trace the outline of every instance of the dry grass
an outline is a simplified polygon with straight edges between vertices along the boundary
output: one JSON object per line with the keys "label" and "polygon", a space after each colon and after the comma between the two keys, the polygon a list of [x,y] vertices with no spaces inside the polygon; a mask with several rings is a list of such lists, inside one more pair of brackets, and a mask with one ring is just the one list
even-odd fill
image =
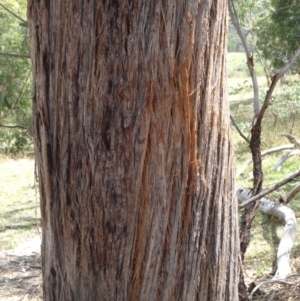
{"label": "dry grass", "polygon": [[21,159],[17,160],[0,158],[0,165],[0,230],[1,234],[0,239],[0,250],[3,248],[14,248],[26,233],[29,230],[36,229],[36,226],[40,218],[39,205],[34,184],[34,161],[31,159]]}
{"label": "dry grass", "polygon": [[37,301],[42,300],[41,279],[40,244],[40,237],[38,227],[40,217],[36,191],[34,185],[34,161],[31,159],[20,159],[16,160],[2,157],[0,159],[0,265],[0,300],[13,301],[21,300],[32,301]]}

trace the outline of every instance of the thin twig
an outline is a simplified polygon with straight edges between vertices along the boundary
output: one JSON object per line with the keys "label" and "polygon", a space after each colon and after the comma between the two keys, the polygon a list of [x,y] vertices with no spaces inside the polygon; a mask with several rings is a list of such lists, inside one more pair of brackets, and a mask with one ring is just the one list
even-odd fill
{"label": "thin twig", "polygon": [[0,6],[1,6],[12,15],[16,18],[20,20],[20,21],[25,23],[27,27],[28,25],[27,21],[17,15],[1,3],[0,2]]}
{"label": "thin twig", "polygon": [[282,78],[285,73],[290,69],[297,59],[300,54],[300,46],[296,51],[293,56],[288,63],[275,74],[272,78],[271,84],[266,94],[265,99],[262,106],[259,114],[255,122],[261,122],[267,109],[271,102],[271,97],[274,90],[278,81]]}
{"label": "thin twig", "polygon": [[296,148],[300,148],[300,144],[299,139],[296,139],[296,137],[290,134],[284,133],[280,135],[283,136],[287,138],[290,142],[294,144]]}
{"label": "thin twig", "polygon": [[253,202],[274,191],[280,187],[294,180],[298,177],[300,176],[300,170],[297,171],[285,179],[280,182],[276,184],[270,188],[256,195],[239,205],[239,209],[243,208],[248,205],[248,204]]}
{"label": "thin twig", "polygon": [[6,280],[12,281],[16,281],[28,279],[41,277],[39,276],[41,275],[33,275],[31,276],[25,276],[21,277],[9,278],[8,277],[4,279],[1,279],[0,283],[4,283],[8,281]]}
{"label": "thin twig", "polygon": [[[300,295],[300,294],[299,294],[293,293],[295,294],[284,295],[284,298],[295,297],[299,297]],[[289,299],[288,298],[288,300],[289,300]],[[294,299],[293,298],[293,300],[294,300]]]}
{"label": "thin twig", "polygon": [[300,190],[300,184],[296,185],[286,196],[285,201],[286,204],[290,202],[297,194]]}
{"label": "thin twig", "polygon": [[28,55],[22,54],[8,53],[4,52],[0,52],[1,57],[2,56],[5,56],[19,58],[26,59],[30,59],[30,56]]}
{"label": "thin twig", "polygon": [[20,91],[17,99],[12,108],[12,110],[14,110],[16,106],[19,102],[21,97],[26,84],[29,78],[31,73],[31,68],[24,82],[23,83],[22,87]]}
{"label": "thin twig", "polygon": [[36,157],[35,155],[34,168],[34,179],[35,197],[35,207],[36,225],[37,231],[40,238],[41,239],[42,239],[42,235],[41,235],[37,218],[37,210],[39,202],[38,199],[38,171]]}
{"label": "thin twig", "polygon": [[28,267],[35,269],[42,269],[41,265],[28,265]]}
{"label": "thin twig", "polygon": [[294,282],[290,282],[285,280],[279,279],[273,279],[271,280],[263,281],[258,284],[251,292],[250,297],[249,295],[249,300],[252,300],[252,298],[255,292],[263,285],[273,284],[276,283],[290,285],[298,284],[299,282],[300,281]]}
{"label": "thin twig", "polygon": [[254,68],[253,56],[247,43],[246,38],[241,29],[238,19],[233,0],[229,0],[228,3],[228,7],[231,20],[234,27],[243,45],[247,60],[247,66],[251,77],[253,88],[253,101],[254,117],[258,116],[260,108],[259,101],[259,94],[258,83],[256,75]]}
{"label": "thin twig", "polygon": [[250,144],[250,143],[249,139],[245,136],[239,128],[234,119],[231,114],[230,117],[230,118],[234,126],[242,138],[249,144]]}
{"label": "thin twig", "polygon": [[27,127],[19,125],[6,125],[0,124],[0,127],[9,128],[14,129],[12,128],[17,128],[25,130],[30,131],[30,127]]}

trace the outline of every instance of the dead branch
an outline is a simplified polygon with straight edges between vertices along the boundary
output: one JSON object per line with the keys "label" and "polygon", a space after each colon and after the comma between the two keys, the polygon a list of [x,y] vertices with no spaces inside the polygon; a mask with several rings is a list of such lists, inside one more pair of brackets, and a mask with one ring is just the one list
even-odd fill
{"label": "dead branch", "polygon": [[0,2],[0,6],[1,6],[8,12],[16,18],[27,25],[28,27],[28,25],[27,21],[20,17],[5,6],[1,3]]}
{"label": "dead branch", "polygon": [[30,59],[30,56],[29,55],[21,54],[8,53],[4,52],[0,52],[0,56],[5,56],[19,58]]}
{"label": "dead branch", "polygon": [[28,131],[31,131],[31,127],[27,127],[19,125],[6,125],[0,124],[0,127],[6,128],[10,128],[12,129],[17,128]]}
{"label": "dead branch", "polygon": [[300,153],[299,148],[300,150],[300,143],[298,139],[296,139],[296,137],[290,134],[283,134],[280,136],[285,136],[292,144],[293,142],[294,148],[297,150],[294,150],[288,153],[281,157],[279,161],[276,163],[272,169],[273,170],[280,170],[281,166],[286,162],[286,160],[292,156],[297,155],[299,155]]}
{"label": "dead branch", "polygon": [[287,194],[285,198],[285,202],[286,204],[290,202],[297,194],[300,190],[300,184],[297,185]]}
{"label": "dead branch", "polygon": [[[276,147],[266,150],[261,153],[261,157],[265,157],[266,156],[274,153],[284,151],[282,150],[292,149],[294,148],[294,144],[288,144],[284,145]],[[252,158],[247,160],[236,174],[236,177],[239,177],[244,171],[252,162]]]}
{"label": "dead branch", "polygon": [[283,280],[275,279],[271,279],[273,280],[268,280],[260,282],[252,291],[250,295],[249,296],[249,300],[252,300],[252,298],[254,294],[261,286],[271,284],[277,283],[281,284],[290,285],[294,285],[300,283],[299,281],[295,282],[291,282]]}
{"label": "dead branch", "polygon": [[239,209],[243,208],[249,204],[261,198],[274,191],[280,187],[294,180],[298,177],[300,176],[300,170],[298,170],[298,171],[294,173],[280,182],[278,183],[277,183],[270,188],[252,197],[246,201],[239,205]]}
{"label": "dead branch", "polygon": [[293,156],[298,155],[300,154],[300,150],[298,149],[296,149],[294,150],[290,152],[289,152],[280,158],[280,160],[276,163],[272,169],[272,170],[276,171],[280,170],[281,166],[287,161],[287,159]]}
{"label": "dead branch", "polygon": [[266,94],[265,99],[258,116],[254,123],[260,122],[258,123],[260,124],[264,116],[265,112],[270,104],[271,102],[271,97],[273,92],[275,88],[277,83],[292,66],[295,62],[300,54],[300,46],[288,63],[275,74],[272,78],[271,84]]}
{"label": "dead branch", "polygon": [[287,145],[283,145],[272,148],[266,150],[261,153],[261,156],[264,157],[271,154],[283,151],[283,150],[292,149],[294,148],[294,145],[292,144],[285,144]]}
{"label": "dead branch", "polygon": [[236,123],[234,119],[230,113],[230,118],[234,126],[242,138],[249,144],[250,144],[250,142],[248,138],[244,135]]}
{"label": "dead branch", "polygon": [[290,142],[294,144],[295,148],[300,148],[300,141],[294,136],[293,135],[284,133],[285,134],[280,135],[286,137]]}
{"label": "dead branch", "polygon": [[253,56],[248,45],[246,41],[246,38],[242,31],[240,26],[238,20],[233,1],[231,0],[228,3],[229,12],[232,23],[236,30],[236,31],[240,38],[242,42],[245,52],[247,59],[247,64],[249,72],[251,77],[253,89],[253,99],[254,117],[256,117],[259,113],[260,109],[259,100],[259,94],[258,83],[256,75],[254,68]]}

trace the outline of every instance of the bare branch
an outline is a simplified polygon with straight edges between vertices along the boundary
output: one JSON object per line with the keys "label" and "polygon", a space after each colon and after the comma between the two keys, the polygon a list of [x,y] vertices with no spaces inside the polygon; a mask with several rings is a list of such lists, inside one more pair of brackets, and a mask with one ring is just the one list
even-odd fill
{"label": "bare branch", "polygon": [[249,72],[251,77],[253,88],[253,98],[254,118],[258,115],[260,110],[259,101],[259,92],[257,79],[256,74],[254,69],[253,56],[250,50],[246,41],[246,38],[241,29],[238,20],[233,1],[229,0],[228,4],[229,12],[232,23],[235,28],[237,33],[240,38],[244,48],[247,59],[247,64]]}
{"label": "bare branch", "polygon": [[249,296],[249,300],[252,300],[252,298],[255,292],[263,285],[278,283],[282,284],[291,285],[297,284],[300,282],[291,282],[284,280],[277,279],[273,279],[271,280],[263,281],[261,282],[252,290],[250,295]]}
{"label": "bare branch", "polygon": [[13,57],[19,58],[30,59],[30,56],[28,55],[22,54],[18,54],[10,53],[0,52],[0,56],[4,56]]}
{"label": "bare branch", "polygon": [[274,191],[280,187],[294,180],[298,177],[300,176],[300,170],[297,171],[285,179],[280,182],[276,183],[275,185],[268,189],[256,195],[239,205],[239,209],[243,208],[249,204],[253,202]]}
{"label": "bare branch", "polygon": [[287,194],[285,199],[285,203],[289,203],[297,194],[300,190],[300,184],[297,185]]}
{"label": "bare branch", "polygon": [[290,152],[289,152],[280,158],[278,162],[273,166],[272,170],[277,171],[279,171],[280,170],[282,165],[291,157],[297,155],[299,155],[300,154],[300,150],[299,149],[295,149]]}
{"label": "bare branch", "polygon": [[234,126],[242,138],[249,144],[250,144],[250,143],[249,139],[245,136],[239,128],[234,119],[231,114],[230,117],[230,118]]}
{"label": "bare branch", "polygon": [[296,51],[294,55],[288,63],[277,73],[279,77],[278,80],[283,77],[284,74],[290,69],[297,59],[299,57],[300,53],[300,46]]}
{"label": "bare branch", "polygon": [[292,144],[285,144],[287,145],[283,145],[272,148],[266,150],[261,153],[261,156],[264,157],[271,154],[283,151],[283,150],[292,149],[294,148],[294,145]]}
{"label": "bare branch", "polygon": [[12,128],[10,129],[17,128],[24,130],[30,131],[30,127],[27,127],[19,125],[6,125],[0,124],[0,127],[7,128]]}
{"label": "bare branch", "polygon": [[[282,150],[292,149],[294,148],[294,144],[288,144],[280,146],[265,150],[266,151],[261,152],[261,156],[262,158],[266,156],[274,153],[284,151]],[[246,161],[236,174],[236,177],[239,177],[252,162],[252,158]]]}
{"label": "bare branch", "polygon": [[24,82],[23,83],[22,87],[19,93],[19,95],[17,99],[12,108],[12,112],[15,109],[21,98],[23,91],[28,80],[31,74],[31,71],[33,70],[30,69],[26,78]]}
{"label": "bare branch", "polygon": [[26,24],[28,27],[27,23],[28,25],[27,21],[17,15],[1,3],[0,2],[0,6],[1,6],[12,15],[16,18],[20,20],[22,22],[26,23]]}
{"label": "bare branch", "polygon": [[256,120],[256,122],[261,122],[263,118],[265,112],[270,104],[271,100],[271,97],[277,83],[283,76],[292,66],[295,62],[300,54],[300,46],[287,64],[272,77],[271,85],[270,86],[265,97],[265,99],[260,111],[260,112]]}
{"label": "bare branch", "polygon": [[284,134],[280,135],[283,136],[287,137],[288,140],[295,145],[295,148],[300,148],[300,144],[299,140],[296,139],[296,137],[290,134]]}

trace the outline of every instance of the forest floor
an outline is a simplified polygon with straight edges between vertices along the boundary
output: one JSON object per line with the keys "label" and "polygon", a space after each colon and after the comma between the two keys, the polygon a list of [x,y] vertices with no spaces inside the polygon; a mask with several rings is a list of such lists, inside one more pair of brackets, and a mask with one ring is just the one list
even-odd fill
{"label": "forest floor", "polygon": [[5,158],[0,158],[0,300],[7,301],[38,301],[42,300],[42,279],[40,251],[41,240],[40,233],[40,220],[39,207],[37,199],[37,194],[34,183],[34,161],[31,159],[20,159],[16,160]]}
{"label": "forest floor", "polygon": [[22,240],[15,249],[4,249],[0,250],[0,300],[11,301],[37,301],[42,300],[42,280],[41,271],[40,248],[40,238],[36,231],[30,231]]}

